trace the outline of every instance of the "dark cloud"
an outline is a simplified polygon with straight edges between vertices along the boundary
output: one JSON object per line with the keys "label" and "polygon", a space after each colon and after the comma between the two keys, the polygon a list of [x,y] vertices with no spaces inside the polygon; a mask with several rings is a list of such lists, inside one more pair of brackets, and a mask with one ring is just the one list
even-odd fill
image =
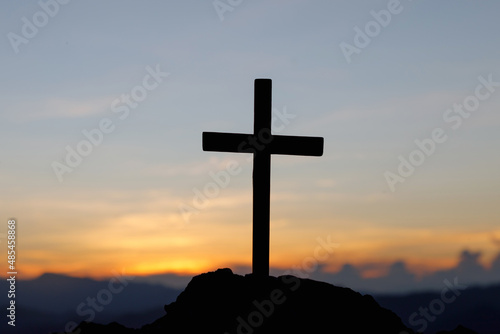
{"label": "dark cloud", "polygon": [[448,269],[440,270],[419,278],[413,273],[408,270],[405,261],[397,261],[390,265],[386,274],[380,277],[372,278],[362,278],[361,273],[361,269],[368,269],[380,267],[380,264],[375,263],[364,265],[358,268],[350,264],[345,264],[340,271],[335,273],[317,272],[311,274],[311,278],[316,279],[343,286],[349,287],[362,292],[381,293],[392,292],[403,292],[423,290],[438,290],[442,288],[445,280],[450,281],[457,277],[460,283],[468,285],[482,285],[500,282],[500,252],[492,263],[491,268],[486,268],[480,263],[482,253],[464,250],[460,253],[458,262],[455,267]]}

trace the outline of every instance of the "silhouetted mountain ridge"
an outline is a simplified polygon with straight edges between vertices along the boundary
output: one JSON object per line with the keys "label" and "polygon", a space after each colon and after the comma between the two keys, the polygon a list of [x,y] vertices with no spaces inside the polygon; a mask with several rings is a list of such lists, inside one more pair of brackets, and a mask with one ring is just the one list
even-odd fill
{"label": "silhouetted mountain ridge", "polygon": [[[395,313],[379,306],[370,295],[362,295],[350,289],[308,279],[302,279],[289,275],[276,277],[260,278],[250,275],[234,275],[230,269],[220,269],[214,272],[205,273],[194,277],[175,302],[165,306],[166,315],[138,330],[127,329],[116,324],[102,325],[83,323],[74,331],[84,334],[89,333],[159,333],[221,333],[225,334],[240,333],[366,333],[414,333],[411,329],[407,328]],[[454,331],[450,333],[461,333]]]}
{"label": "silhouetted mountain ridge", "polygon": [[465,326],[471,328],[482,334],[500,334],[500,284],[485,287],[481,286],[471,287],[465,285],[460,289],[455,289],[444,286],[442,290],[438,292],[412,293],[404,295],[379,295],[374,297],[380,305],[389,309],[396,311],[406,324],[410,325],[413,329],[427,333],[435,333],[438,329],[452,328],[457,325],[456,321],[460,318],[460,323]]}
{"label": "silhouetted mountain ridge", "polygon": [[[135,278],[116,273],[115,277],[102,280],[96,280],[89,278],[80,278],[50,273],[46,273],[34,279],[16,281],[16,315],[19,320],[16,324],[15,333],[43,334],[64,330],[69,323],[73,322],[77,324],[83,321],[91,321],[105,323],[117,320],[128,326],[139,327],[146,323],[153,321],[165,313],[162,308],[165,303],[175,300],[181,290],[165,287],[164,285],[135,282]],[[0,322],[0,334],[12,329],[6,322]],[[7,293],[0,300],[0,306],[3,310],[8,304]],[[8,283],[4,278],[0,283],[0,291],[8,291]]]}

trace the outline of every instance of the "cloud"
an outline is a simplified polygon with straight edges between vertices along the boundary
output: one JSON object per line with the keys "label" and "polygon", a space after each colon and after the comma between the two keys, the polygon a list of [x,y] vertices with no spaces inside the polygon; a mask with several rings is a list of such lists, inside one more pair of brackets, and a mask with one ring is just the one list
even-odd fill
{"label": "cloud", "polygon": [[243,166],[241,159],[231,158],[224,158],[222,159],[214,156],[200,161],[172,164],[171,163],[161,164],[156,164],[153,166],[144,167],[144,173],[153,176],[169,176],[167,177],[176,176],[209,176],[209,172],[215,173],[226,170],[229,164],[238,164],[238,166]]}
{"label": "cloud", "polygon": [[24,122],[45,119],[72,118],[86,117],[110,111],[112,97],[106,97],[78,99],[73,99],[58,97],[51,97],[43,99],[34,99],[16,103],[6,107],[6,113],[12,120]]}
{"label": "cloud", "polygon": [[372,128],[378,123],[385,125],[387,127],[389,121],[395,125],[400,124],[406,128],[422,122],[436,126],[443,126],[442,114],[446,109],[451,107],[455,102],[459,103],[463,101],[464,96],[463,92],[435,92],[389,99],[374,105],[367,106],[362,104],[349,106],[333,110],[314,120],[306,121],[308,127],[312,127],[320,129],[325,128],[329,129],[333,126],[338,127],[351,124],[358,128],[362,125]]}
{"label": "cloud", "polygon": [[396,261],[389,265],[385,274],[377,277],[365,277],[365,272],[374,269],[379,269],[385,265],[381,263],[369,263],[361,265],[344,264],[338,272],[332,273],[323,271],[312,273],[311,278],[325,281],[334,284],[349,287],[359,291],[374,293],[389,293],[439,289],[442,285],[445,279],[451,280],[458,276],[460,283],[471,285],[476,285],[496,283],[500,282],[500,252],[492,263],[491,269],[486,269],[480,262],[482,252],[472,252],[468,250],[463,250],[459,256],[460,259],[457,265],[451,268],[436,271],[420,278],[414,273],[410,271],[404,261]]}
{"label": "cloud", "polygon": [[497,238],[495,234],[494,233],[491,237],[491,241],[494,242],[492,243],[498,247],[500,247],[500,238]]}
{"label": "cloud", "polygon": [[337,185],[337,181],[333,179],[329,178],[324,178],[316,180],[316,185],[321,188],[332,188],[336,186]]}

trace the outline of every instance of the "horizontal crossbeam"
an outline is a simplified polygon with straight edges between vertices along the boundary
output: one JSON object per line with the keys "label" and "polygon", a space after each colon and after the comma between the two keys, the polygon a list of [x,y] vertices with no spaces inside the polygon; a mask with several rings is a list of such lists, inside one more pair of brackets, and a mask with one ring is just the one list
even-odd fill
{"label": "horizontal crossbeam", "polygon": [[324,140],[322,137],[309,137],[281,135],[264,136],[260,138],[251,134],[228,133],[212,132],[203,132],[202,137],[202,145],[204,151],[228,152],[235,153],[250,153],[262,150],[264,146],[270,154],[292,155],[311,156],[322,156],[323,152]]}
{"label": "horizontal crossbeam", "polygon": [[251,137],[254,135],[246,134],[231,133],[209,132],[202,132],[202,145],[203,151],[229,152],[236,153],[247,153],[242,149],[248,142],[249,137]]}
{"label": "horizontal crossbeam", "polygon": [[271,143],[269,143],[270,147],[269,148],[271,154],[291,155],[310,156],[322,156],[323,154],[324,138],[320,137],[308,137],[298,136],[278,135],[274,135]]}

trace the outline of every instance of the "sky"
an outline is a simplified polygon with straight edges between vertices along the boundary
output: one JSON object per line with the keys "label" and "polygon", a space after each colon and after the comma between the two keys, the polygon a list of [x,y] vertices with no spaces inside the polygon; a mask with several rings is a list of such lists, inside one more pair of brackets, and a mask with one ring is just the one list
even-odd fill
{"label": "sky", "polygon": [[396,263],[404,263],[408,271],[419,276],[456,267],[466,250],[487,270],[498,254],[500,235],[500,154],[500,46],[495,35],[500,29],[500,3],[457,0],[316,1],[295,0],[139,1],[124,0],[96,1],[45,0],[1,3],[0,18],[1,51],[0,108],[0,244],[6,249],[8,219],[17,220],[17,268],[21,278],[32,278],[46,272],[101,278],[122,270],[134,275],[167,274],[195,274],[223,267],[250,268],[252,243],[252,155],[202,151],[202,131],[250,133],[253,128],[253,87],[255,78],[273,79],[273,134],[325,137],[323,157],[272,156],[270,264],[275,272],[299,267],[334,275],[347,264],[357,267],[364,278],[381,277]]}

